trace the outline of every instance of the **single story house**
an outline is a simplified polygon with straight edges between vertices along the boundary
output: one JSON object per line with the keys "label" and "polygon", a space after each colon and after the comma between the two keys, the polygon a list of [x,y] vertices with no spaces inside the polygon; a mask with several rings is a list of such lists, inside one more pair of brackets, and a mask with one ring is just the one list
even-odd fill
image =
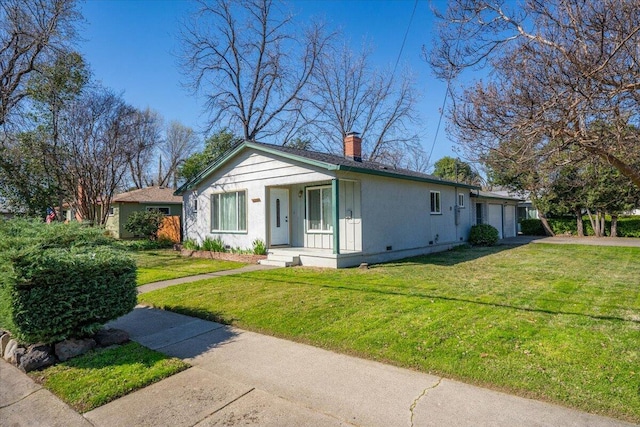
{"label": "single story house", "polygon": [[173,189],[165,187],[154,186],[118,194],[113,199],[111,203],[108,216],[105,227],[115,238],[132,238],[134,236],[124,228],[130,215],[134,212],[139,211],[146,211],[157,210],[168,216],[182,216],[182,197],[175,196]]}
{"label": "single story house", "polygon": [[[340,156],[262,143],[246,141],[234,147],[194,178],[179,188],[175,194],[183,197],[183,237],[201,243],[206,239],[219,238],[230,247],[251,248],[256,239],[262,240],[267,245],[269,254],[268,262],[284,265],[297,264],[337,268],[381,262],[449,249],[468,240],[470,228],[477,220],[476,207],[470,194],[480,192],[476,186],[448,181],[422,173],[361,160],[361,140],[356,133],[345,136],[344,156]],[[494,204],[491,198],[484,198],[487,206]],[[512,235],[506,231],[501,227],[501,235]],[[495,209],[487,207],[487,213]]]}
{"label": "single story house", "polygon": [[479,191],[472,191],[470,195],[472,200],[473,208],[475,219],[475,224],[489,224],[498,229],[499,239],[514,237],[518,235],[518,209],[522,199],[495,192]]}

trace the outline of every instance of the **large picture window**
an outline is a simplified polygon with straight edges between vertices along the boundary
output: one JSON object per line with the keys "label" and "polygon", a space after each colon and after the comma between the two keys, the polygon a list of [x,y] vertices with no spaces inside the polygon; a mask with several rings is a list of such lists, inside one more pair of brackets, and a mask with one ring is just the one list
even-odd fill
{"label": "large picture window", "polygon": [[308,232],[331,232],[333,228],[332,217],[332,191],[330,186],[324,187],[307,188],[307,204]]}
{"label": "large picture window", "polygon": [[440,192],[438,191],[431,191],[430,194],[430,210],[431,214],[441,214],[441,205]]}
{"label": "large picture window", "polygon": [[246,201],[246,191],[212,194],[212,211],[211,231],[216,231],[239,232],[247,230]]}

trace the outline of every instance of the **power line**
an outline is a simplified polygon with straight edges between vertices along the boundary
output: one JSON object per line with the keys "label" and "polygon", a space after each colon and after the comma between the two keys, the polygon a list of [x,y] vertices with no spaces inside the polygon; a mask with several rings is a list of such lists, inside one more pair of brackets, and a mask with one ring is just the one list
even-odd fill
{"label": "power line", "polygon": [[418,2],[418,0],[414,0],[414,5],[410,19],[406,30],[404,36],[399,53],[396,60],[394,68],[392,74],[392,80],[395,75],[395,73],[402,55],[406,42],[414,17],[417,8]]}
{"label": "power line", "polygon": [[[451,81],[453,77],[454,67],[452,64],[447,77],[447,84],[446,91],[440,111],[439,118],[436,130],[432,144],[427,161],[427,168],[431,162],[431,158],[440,129],[442,120],[444,114],[444,110],[447,101],[451,86]],[[459,45],[462,32],[462,25],[459,25],[459,29],[458,34],[456,41],[455,52],[457,56],[458,53]]]}

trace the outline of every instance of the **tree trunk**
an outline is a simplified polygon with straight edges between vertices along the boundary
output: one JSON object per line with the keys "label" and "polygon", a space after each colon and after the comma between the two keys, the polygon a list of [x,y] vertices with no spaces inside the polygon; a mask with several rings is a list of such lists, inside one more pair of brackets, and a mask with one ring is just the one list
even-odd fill
{"label": "tree trunk", "polygon": [[599,237],[604,237],[606,234],[606,229],[605,214],[606,213],[602,212],[600,214],[600,233]]}
{"label": "tree trunk", "polygon": [[586,210],[591,224],[594,235],[597,236],[597,229],[598,225],[596,220],[595,222],[592,214],[588,207]]}
{"label": "tree trunk", "polygon": [[547,219],[545,215],[541,213],[539,213],[539,219],[540,219],[546,235],[549,236],[553,236],[555,235],[549,224]]}
{"label": "tree trunk", "polygon": [[577,227],[577,233],[578,237],[584,237],[583,219],[582,216],[581,208],[576,208],[575,215],[576,213]]}
{"label": "tree trunk", "polygon": [[617,214],[612,214],[611,217],[611,226],[610,237],[617,237],[617,222],[618,218]]}

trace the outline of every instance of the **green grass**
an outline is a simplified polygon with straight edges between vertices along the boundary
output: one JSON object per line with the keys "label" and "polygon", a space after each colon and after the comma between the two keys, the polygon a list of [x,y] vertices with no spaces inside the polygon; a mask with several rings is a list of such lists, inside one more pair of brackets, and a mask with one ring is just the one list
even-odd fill
{"label": "green grass", "polygon": [[136,261],[138,267],[137,280],[138,286],[154,282],[195,275],[239,268],[246,264],[238,262],[186,257],[181,256],[179,253],[170,249],[164,250],[139,251],[132,254]]}
{"label": "green grass", "polygon": [[33,372],[29,374],[34,379],[78,411],[84,413],[141,388],[186,369],[188,365],[179,359],[169,357],[155,351],[150,350],[134,342],[122,346],[108,349],[98,350],[56,365],[39,372]]}
{"label": "green grass", "polygon": [[630,248],[532,244],[516,248],[504,247],[464,249],[377,266],[370,269],[329,270],[296,268],[257,272],[172,287],[139,296],[139,301],[163,308],[236,325],[240,327],[488,387],[636,422],[640,419],[640,248]]}

